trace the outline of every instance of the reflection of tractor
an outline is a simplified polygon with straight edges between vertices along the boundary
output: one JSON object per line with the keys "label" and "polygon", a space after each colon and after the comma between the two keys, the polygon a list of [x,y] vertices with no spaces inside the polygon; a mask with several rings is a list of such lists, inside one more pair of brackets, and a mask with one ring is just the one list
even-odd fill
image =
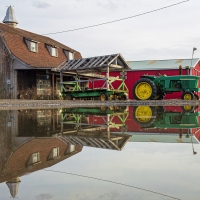
{"label": "reflection of tractor", "polygon": [[[138,124],[143,128],[175,128],[182,129],[187,128],[185,129],[192,128],[198,128],[200,127],[198,117],[200,116],[200,112],[186,112],[188,111],[182,112],[169,112],[165,111],[164,107],[157,107],[143,106],[139,106],[135,108],[133,113],[133,117]],[[190,107],[189,110],[195,110]],[[182,108],[185,109],[185,107]]]}
{"label": "reflection of tractor", "polygon": [[166,93],[180,92],[184,92],[183,93],[181,98],[184,100],[195,100],[199,99],[198,95],[194,93],[200,92],[200,90],[198,87],[198,82],[200,78],[199,76],[184,75],[176,76],[168,76],[164,75],[158,76],[151,76],[143,75],[135,84],[133,88],[133,95],[135,99],[140,100],[151,100],[155,99],[156,100],[162,100],[164,97]]}

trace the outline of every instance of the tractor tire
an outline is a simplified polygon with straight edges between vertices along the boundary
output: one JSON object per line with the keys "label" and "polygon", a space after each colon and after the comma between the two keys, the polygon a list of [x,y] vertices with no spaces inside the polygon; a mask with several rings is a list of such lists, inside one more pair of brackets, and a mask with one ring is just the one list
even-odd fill
{"label": "tractor tire", "polygon": [[156,118],[157,112],[156,113],[156,109],[155,107],[145,106],[140,106],[136,107],[133,111],[133,118],[138,125],[140,125],[141,128],[146,128],[153,124]]}
{"label": "tractor tire", "polygon": [[194,93],[194,100],[199,100],[199,96],[198,95]]}
{"label": "tractor tire", "polygon": [[182,110],[186,113],[190,113],[194,112],[194,111],[196,108],[196,106],[195,106],[185,105],[187,106],[182,106]]}
{"label": "tractor tire", "polygon": [[194,93],[187,91],[188,92],[184,92],[182,95],[181,99],[186,100],[191,100],[195,99],[194,94]]}
{"label": "tractor tire", "polygon": [[121,100],[128,100],[128,95],[124,94],[121,96]]}
{"label": "tractor tire", "polygon": [[155,99],[157,93],[157,89],[155,84],[154,83],[154,82],[149,79],[146,78],[142,78],[136,82],[134,86],[132,91],[133,93],[133,95],[136,100],[151,100]]}
{"label": "tractor tire", "polygon": [[108,100],[108,95],[105,93],[101,93],[100,98],[101,102],[102,101]]}

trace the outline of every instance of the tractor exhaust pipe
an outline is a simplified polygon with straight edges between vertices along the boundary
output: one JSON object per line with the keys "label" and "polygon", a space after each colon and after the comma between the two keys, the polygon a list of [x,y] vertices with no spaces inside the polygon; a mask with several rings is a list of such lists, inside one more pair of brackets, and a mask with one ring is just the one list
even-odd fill
{"label": "tractor exhaust pipe", "polygon": [[186,75],[190,75],[190,67],[188,66],[186,66]]}
{"label": "tractor exhaust pipe", "polygon": [[179,75],[182,75],[182,66],[180,64],[179,69]]}

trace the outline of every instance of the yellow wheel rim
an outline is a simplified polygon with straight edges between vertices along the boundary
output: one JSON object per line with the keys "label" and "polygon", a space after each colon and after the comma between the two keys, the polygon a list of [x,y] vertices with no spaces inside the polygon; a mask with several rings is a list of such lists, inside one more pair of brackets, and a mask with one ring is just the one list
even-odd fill
{"label": "yellow wheel rim", "polygon": [[106,107],[105,106],[101,106],[101,108],[100,108],[102,112],[105,112],[106,111]]}
{"label": "yellow wheel rim", "polygon": [[192,108],[192,106],[184,106],[184,110],[186,111],[190,111]]}
{"label": "yellow wheel rim", "polygon": [[137,118],[138,122],[144,123],[150,121],[152,117],[153,113],[152,114],[152,109],[148,106],[140,106],[136,108],[135,113],[135,117]]}
{"label": "yellow wheel rim", "polygon": [[105,94],[101,94],[100,99],[102,100],[100,101],[105,101],[106,99],[106,95]]}
{"label": "yellow wheel rim", "polygon": [[192,95],[188,93],[189,94],[185,94],[184,96],[184,100],[192,100]]}
{"label": "yellow wheel rim", "polygon": [[140,82],[136,87],[135,89],[135,93],[138,98],[142,100],[147,100],[152,94],[152,88],[150,84],[146,82]]}

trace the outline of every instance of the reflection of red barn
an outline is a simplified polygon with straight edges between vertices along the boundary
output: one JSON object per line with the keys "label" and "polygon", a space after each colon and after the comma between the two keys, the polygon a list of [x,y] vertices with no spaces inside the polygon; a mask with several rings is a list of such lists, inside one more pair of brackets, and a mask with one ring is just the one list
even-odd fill
{"label": "reflection of red barn", "polygon": [[[128,62],[131,68],[131,69],[127,71],[127,78],[125,82],[129,90],[129,99],[133,99],[132,89],[135,82],[140,79],[140,76],[145,74],[148,75],[154,75],[165,74],[168,76],[179,75],[179,66],[183,67],[182,68],[182,74],[185,75],[187,74],[192,75],[196,75],[200,76],[200,60],[198,59],[193,59],[192,62],[192,67],[190,67],[191,65],[191,59],[174,59],[170,60],[154,60],[136,61],[132,61]],[[180,98],[182,94],[178,93],[175,93],[171,94],[167,94],[165,98],[165,99],[169,99]],[[112,72],[111,71],[110,76],[120,76],[120,72]],[[119,82],[115,82],[113,84],[114,88],[118,87],[120,83]],[[98,87],[102,84],[98,83],[95,83],[94,87]]]}

